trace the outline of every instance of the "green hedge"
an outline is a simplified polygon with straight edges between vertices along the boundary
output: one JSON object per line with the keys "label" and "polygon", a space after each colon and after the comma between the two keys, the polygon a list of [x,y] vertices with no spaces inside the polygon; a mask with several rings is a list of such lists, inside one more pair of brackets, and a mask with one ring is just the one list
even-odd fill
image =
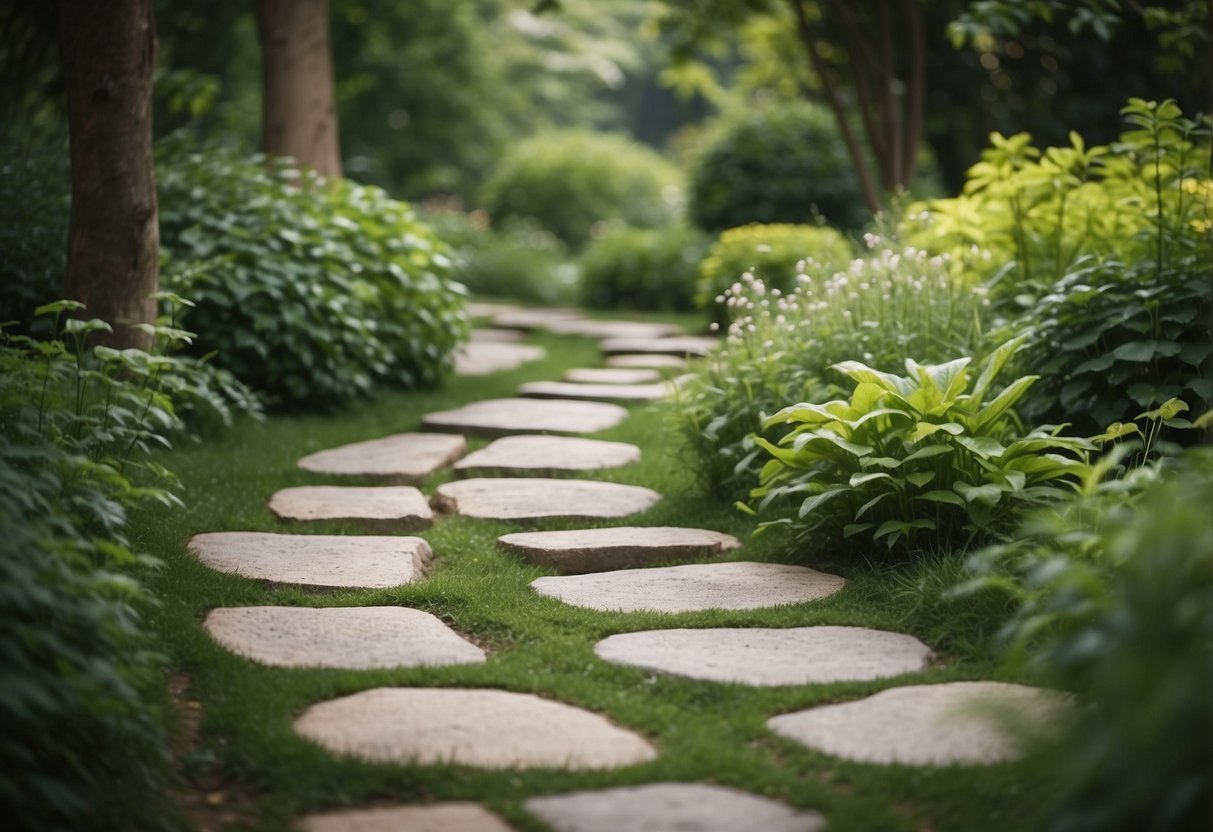
{"label": "green hedge", "polygon": [[680,227],[658,230],[626,229],[594,241],[582,255],[582,302],[589,307],[605,309],[688,310],[693,308],[694,285],[699,266],[708,249],[708,238],[697,230]]}

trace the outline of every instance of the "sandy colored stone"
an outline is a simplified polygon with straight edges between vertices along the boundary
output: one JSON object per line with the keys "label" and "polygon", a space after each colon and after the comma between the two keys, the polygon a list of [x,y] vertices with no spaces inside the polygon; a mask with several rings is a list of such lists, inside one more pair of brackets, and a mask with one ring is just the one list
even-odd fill
{"label": "sandy colored stone", "polygon": [[817,684],[841,681],[864,681],[926,669],[932,654],[929,648],[913,636],[858,627],[838,626],[818,626],[794,628],[740,628],[676,629],[616,634],[596,643],[595,654],[607,661],[696,679],[761,686]]}
{"label": "sandy colored stone", "polygon": [[300,459],[297,464],[299,468],[315,473],[375,477],[392,483],[405,485],[417,483],[431,473],[447,466],[464,455],[468,447],[463,436],[428,433],[402,433],[381,438],[354,443],[314,453]]}
{"label": "sandy colored stone", "polygon": [[518,343],[523,339],[523,335],[519,330],[505,329],[489,328],[487,329],[473,329],[470,333],[470,341],[475,342],[500,343]]}
{"label": "sandy colored stone", "polygon": [[638,486],[596,481],[540,478],[473,478],[442,484],[437,489],[432,502],[437,510],[483,519],[526,520],[545,518],[607,518],[622,517],[644,511],[656,504],[662,497],[651,489]]}
{"label": "sandy colored stone", "polygon": [[348,536],[280,534],[253,532],[217,532],[195,535],[189,542],[189,550],[205,564],[214,570],[277,583],[296,584],[319,588],[384,588],[420,581],[432,555],[429,544],[420,538],[401,536]]}
{"label": "sandy colored stone", "polygon": [[654,354],[622,354],[609,356],[605,361],[609,368],[626,368],[685,369],[687,365],[686,358],[674,355]]}
{"label": "sandy colored stone", "polygon": [[1023,739],[1035,732],[1049,733],[1058,730],[1073,707],[1071,697],[1055,691],[999,682],[957,682],[892,688],[857,701],[817,707],[772,718],[766,723],[773,732],[825,753],[865,763],[922,765],[991,764],[1017,759],[1024,752]]}
{"label": "sandy colored stone", "polygon": [[487,318],[492,318],[496,315],[519,310],[516,304],[482,301],[474,301],[467,304],[467,312],[470,317],[482,319]]}
{"label": "sandy colored stone", "polygon": [[564,381],[575,383],[602,384],[620,384],[624,385],[641,384],[661,381],[662,375],[657,369],[647,368],[583,368],[569,370],[564,377]]}
{"label": "sandy colored stone", "polygon": [[373,669],[479,663],[485,660],[484,651],[464,639],[434,615],[420,610],[392,606],[311,608],[303,607],[257,606],[213,609],[204,620],[204,628],[217,642],[238,655],[268,666],[352,669]]}
{"label": "sandy colored stone", "polygon": [[559,334],[578,335],[593,338],[660,338],[676,335],[682,332],[682,328],[674,324],[624,321],[580,319],[562,319],[550,321],[544,328],[551,332]]}
{"label": "sandy colored stone", "polygon": [[410,486],[361,487],[332,486],[304,486],[284,489],[274,493],[269,500],[269,509],[282,520],[355,520],[376,531],[385,532],[426,529],[432,524],[432,512],[425,497],[417,488]]}
{"label": "sandy colored stone", "polygon": [[327,812],[305,816],[300,823],[301,832],[512,832],[511,828],[500,817],[477,804],[466,802],[449,802],[429,805],[401,806]]}
{"label": "sandy colored stone", "polygon": [[818,600],[837,592],[846,581],[841,577],[798,566],[758,562],[728,562],[713,564],[696,564],[605,572],[585,575],[549,576],[537,579],[530,585],[541,594],[556,598],[572,605],[607,611],[650,611],[674,613],[712,609],[753,609]]}
{"label": "sandy colored stone", "polygon": [[546,329],[552,324],[558,322],[585,319],[580,311],[573,309],[549,308],[511,309],[492,316],[492,321],[495,327],[511,329],[529,330]]}
{"label": "sandy colored stone", "polygon": [[642,384],[584,384],[555,381],[534,381],[522,384],[519,388],[518,395],[526,398],[640,402],[655,401],[665,397],[672,389],[670,385],[664,383]]}
{"label": "sandy colored stone", "polygon": [[603,353],[608,355],[625,354],[640,354],[649,353],[679,356],[705,356],[720,343],[719,339],[701,336],[679,336],[662,338],[613,338],[602,341],[601,346]]}
{"label": "sandy colored stone", "polygon": [[295,722],[296,732],[333,752],[376,762],[448,763],[494,769],[543,767],[573,770],[611,768],[647,762],[657,757],[653,747],[639,735],[615,726],[602,716],[562,703],[527,694],[488,689],[414,688],[376,688],[309,707]]}
{"label": "sandy colored stone", "polygon": [[468,376],[487,375],[516,369],[524,364],[544,358],[546,353],[543,348],[535,345],[473,340],[455,354],[454,374]]}
{"label": "sandy colored stone", "polygon": [[422,428],[434,431],[455,431],[482,435],[497,436],[520,433],[591,433],[607,429],[620,423],[627,415],[627,410],[615,404],[596,402],[562,401],[547,401],[519,398],[482,400],[451,410],[426,414],[422,420]]}
{"label": "sandy colored stone", "polygon": [[636,462],[641,458],[640,449],[632,444],[574,437],[518,435],[500,438],[460,460],[454,467],[458,475],[512,475],[555,476],[588,470],[617,467]]}
{"label": "sandy colored stone", "polygon": [[524,802],[524,808],[542,819],[557,832],[817,832],[825,827],[825,818],[818,813],[798,811],[778,802],[731,788],[693,783],[660,783],[593,791],[583,791],[555,796],[532,798]]}
{"label": "sandy colored stone", "polygon": [[613,527],[596,529],[514,533],[498,537],[498,545],[504,550],[521,555],[532,562],[574,573],[588,573],[648,566],[663,561],[711,556],[740,547],[740,542],[733,536],[710,530],[670,527]]}

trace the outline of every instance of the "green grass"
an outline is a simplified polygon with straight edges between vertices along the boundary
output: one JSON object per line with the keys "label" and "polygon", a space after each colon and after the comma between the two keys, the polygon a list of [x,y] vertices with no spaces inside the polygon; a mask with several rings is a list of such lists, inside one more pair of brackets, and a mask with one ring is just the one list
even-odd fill
{"label": "green grass", "polygon": [[[825,813],[833,830],[1017,830],[1036,826],[1046,789],[1028,762],[984,768],[923,769],[852,764],[815,753],[766,731],[769,716],[824,703],[852,699],[895,685],[1006,676],[980,650],[989,612],[971,604],[954,609],[938,599],[958,566],[945,552],[920,564],[894,567],[838,561],[773,534],[750,539],[751,520],[701,492],[660,406],[636,407],[622,425],[595,437],[636,443],[644,454],[636,465],[590,476],[656,488],[665,498],[645,514],[595,525],[683,525],[716,529],[740,536],[746,545],[730,558],[800,563],[847,576],[845,590],[823,601],[766,610],[677,614],[605,613],[576,608],[536,595],[527,584],[553,572],[497,551],[494,538],[508,530],[574,527],[565,520],[525,525],[446,517],[421,534],[435,550],[432,572],[422,583],[384,590],[320,592],[278,587],[210,571],[184,551],[190,535],[204,531],[247,530],[360,534],[352,523],[285,523],[265,508],[271,492],[287,486],[359,480],[319,477],[295,469],[295,460],[311,451],[416,428],[423,413],[486,398],[510,395],[523,380],[559,378],[568,367],[602,365],[593,342],[576,338],[531,336],[548,349],[548,359],[496,376],[452,379],[443,390],[388,397],[338,415],[275,417],[263,424],[244,423],[224,437],[171,451],[159,459],[182,477],[186,509],[134,517],[138,545],[166,562],[150,581],[163,602],[151,618],[176,671],[187,673],[204,714],[200,743],[188,762],[187,773],[210,772],[250,806],[250,828],[272,830],[307,812],[399,802],[478,800],[524,832],[546,828],[520,808],[525,798],[574,790],[677,780],[724,784]],[[312,703],[378,686],[486,687],[535,693],[595,711],[649,738],[660,754],[654,762],[611,771],[487,771],[464,767],[368,764],[332,755],[293,734],[291,720]],[[593,643],[613,633],[668,627],[801,626],[816,624],[862,625],[912,632],[936,649],[939,661],[927,672],[872,682],[761,688],[693,681],[608,664],[594,657]],[[217,647],[201,630],[200,621],[212,607],[262,604],[312,606],[393,604],[431,611],[490,651],[486,664],[460,667],[366,671],[294,670],[261,667]],[[430,476],[420,487],[428,494],[450,474]]]}

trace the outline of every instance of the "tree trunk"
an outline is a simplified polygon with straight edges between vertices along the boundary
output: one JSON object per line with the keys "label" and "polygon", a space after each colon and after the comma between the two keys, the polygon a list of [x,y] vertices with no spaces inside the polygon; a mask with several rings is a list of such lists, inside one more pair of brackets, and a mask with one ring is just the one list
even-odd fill
{"label": "tree trunk", "polygon": [[257,0],[256,14],[263,73],[263,149],[268,155],[293,157],[298,164],[328,177],[342,174],[338,138],[338,125],[329,35],[329,0]]}
{"label": "tree trunk", "polygon": [[88,316],[106,319],[114,328],[113,335],[98,339],[117,348],[151,346],[151,336],[131,326],[154,321],[157,309],[152,296],[158,288],[158,226],[152,143],[152,94],[155,45],[151,0],[58,0],[59,47],[68,107],[72,194],[67,257],[67,294],[87,305]]}

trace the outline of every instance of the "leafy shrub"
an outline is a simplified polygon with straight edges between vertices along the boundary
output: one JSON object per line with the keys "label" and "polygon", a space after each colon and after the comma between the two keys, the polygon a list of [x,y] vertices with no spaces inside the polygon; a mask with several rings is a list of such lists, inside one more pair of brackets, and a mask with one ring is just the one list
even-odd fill
{"label": "leafy shrub", "polygon": [[581,129],[542,133],[517,144],[504,154],[482,189],[481,200],[495,227],[505,227],[518,220],[535,222],[561,239],[570,249],[577,250],[613,224],[652,229],[671,225],[678,217],[682,199],[679,173],[671,164],[652,151],[620,135],[599,134]]}
{"label": "leafy shrub", "polygon": [[751,223],[805,223],[818,214],[834,227],[856,229],[869,219],[853,166],[831,115],[803,101],[782,101],[762,106],[747,106],[723,117],[709,137],[691,175],[688,212],[693,223],[712,233]]}
{"label": "leafy shrub", "polygon": [[687,227],[656,230],[627,229],[604,237],[591,243],[582,257],[582,300],[588,307],[609,309],[618,308],[656,310],[688,310],[693,307],[692,298],[698,268],[709,244],[702,233]]}
{"label": "leafy shrub", "polygon": [[242,158],[217,148],[203,153],[180,153],[172,145],[159,173],[162,245],[171,256],[167,277],[173,288],[197,302],[184,323],[201,334],[195,348],[199,353],[216,352],[215,361],[284,405],[330,407],[368,393],[378,384],[407,388],[437,381],[466,330],[463,287],[451,280],[448,252],[408,205],[389,199],[382,191],[343,180],[324,180],[276,161],[267,169],[260,158]]}

